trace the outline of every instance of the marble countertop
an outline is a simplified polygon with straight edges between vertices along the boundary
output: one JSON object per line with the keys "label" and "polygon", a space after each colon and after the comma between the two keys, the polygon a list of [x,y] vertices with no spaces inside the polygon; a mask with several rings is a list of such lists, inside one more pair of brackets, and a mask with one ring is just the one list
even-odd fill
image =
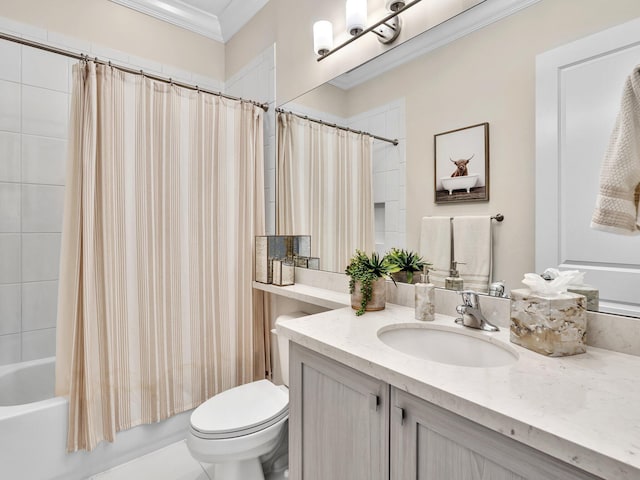
{"label": "marble countertop", "polygon": [[287,286],[279,286],[271,284],[266,284],[254,281],[253,288],[285,297],[331,309],[336,309],[351,305],[350,294],[343,292],[329,290],[300,283]]}
{"label": "marble countertop", "polygon": [[[640,358],[589,346],[587,353],[569,357],[551,358],[540,355],[510,343],[508,328],[495,333],[475,331],[455,324],[453,317],[437,314],[434,322],[415,322],[413,309],[387,303],[387,309],[357,317],[350,307],[291,320],[278,325],[277,331],[292,341],[388,383],[394,386],[600,477],[607,479],[640,479]],[[424,360],[398,352],[380,341],[376,333],[382,327],[403,323],[414,323],[427,328],[431,325],[443,325],[475,335],[492,337],[493,342],[505,342],[520,355],[517,362],[508,366],[487,368],[461,367]]]}

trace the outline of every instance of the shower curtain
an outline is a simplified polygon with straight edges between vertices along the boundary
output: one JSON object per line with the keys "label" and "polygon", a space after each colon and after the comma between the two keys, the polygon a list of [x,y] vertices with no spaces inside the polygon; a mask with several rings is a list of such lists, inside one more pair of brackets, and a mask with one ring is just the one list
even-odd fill
{"label": "shower curtain", "polygon": [[90,62],[75,65],[62,247],[57,339],[56,394],[70,396],[68,450],[93,449],[102,440],[114,441],[116,432],[141,424],[157,422],[194,407],[220,391],[265,376],[265,335],[260,294],[254,294],[251,285],[254,234],[264,234],[264,217],[262,109],[250,104],[182,88]]}
{"label": "shower curtain", "polygon": [[372,136],[365,134],[358,134],[308,120],[289,113],[280,112],[278,116],[277,195],[277,230],[279,234],[311,235],[312,255],[320,257],[321,269],[331,271],[343,271],[357,248],[370,252],[375,249],[374,228],[374,207],[372,189]]}

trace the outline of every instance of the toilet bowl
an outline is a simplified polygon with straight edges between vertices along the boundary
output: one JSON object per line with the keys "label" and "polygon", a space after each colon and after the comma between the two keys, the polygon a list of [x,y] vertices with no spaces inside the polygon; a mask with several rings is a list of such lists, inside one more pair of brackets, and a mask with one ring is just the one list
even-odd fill
{"label": "toilet bowl", "polygon": [[[192,456],[199,461],[214,464],[214,477],[226,480],[265,480],[260,458],[276,449],[287,432],[286,428],[288,417],[288,366],[288,340],[278,338],[278,354],[284,385],[277,386],[268,380],[261,380],[229,389],[214,396],[195,409],[191,415],[189,431],[187,435],[187,446]],[[277,317],[276,323],[306,315],[303,311]]]}

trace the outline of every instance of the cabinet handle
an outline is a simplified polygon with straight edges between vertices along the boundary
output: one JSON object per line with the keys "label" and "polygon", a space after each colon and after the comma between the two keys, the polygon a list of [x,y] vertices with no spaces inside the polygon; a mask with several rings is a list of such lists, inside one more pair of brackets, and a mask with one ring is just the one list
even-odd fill
{"label": "cabinet handle", "polygon": [[395,406],[394,409],[396,420],[402,425],[404,422],[404,416],[405,418],[404,410],[403,408]]}
{"label": "cabinet handle", "polygon": [[380,400],[378,395],[371,393],[369,398],[370,400],[370,409],[376,411],[378,411],[377,410],[379,406]]}

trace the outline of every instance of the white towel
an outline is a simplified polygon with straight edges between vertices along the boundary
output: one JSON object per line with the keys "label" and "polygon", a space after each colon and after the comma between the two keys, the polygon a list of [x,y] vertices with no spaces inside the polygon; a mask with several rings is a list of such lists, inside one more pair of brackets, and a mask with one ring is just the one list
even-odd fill
{"label": "white towel", "polygon": [[492,273],[492,221],[490,216],[460,216],[453,219],[454,250],[454,261],[459,262],[457,268],[464,283],[464,289],[487,293]]}
{"label": "white towel", "polygon": [[595,210],[593,214],[591,224],[592,228],[616,233],[629,234],[640,234],[640,210],[639,206],[640,190],[640,65],[628,77],[624,86],[619,113],[601,169],[599,193],[597,197]]}
{"label": "white towel", "polygon": [[433,271],[430,274],[431,283],[438,287],[444,287],[445,283],[445,279],[449,274],[451,258],[451,222],[450,217],[441,217],[423,217],[421,226],[420,243],[420,247],[419,252],[424,260],[432,264]]}

